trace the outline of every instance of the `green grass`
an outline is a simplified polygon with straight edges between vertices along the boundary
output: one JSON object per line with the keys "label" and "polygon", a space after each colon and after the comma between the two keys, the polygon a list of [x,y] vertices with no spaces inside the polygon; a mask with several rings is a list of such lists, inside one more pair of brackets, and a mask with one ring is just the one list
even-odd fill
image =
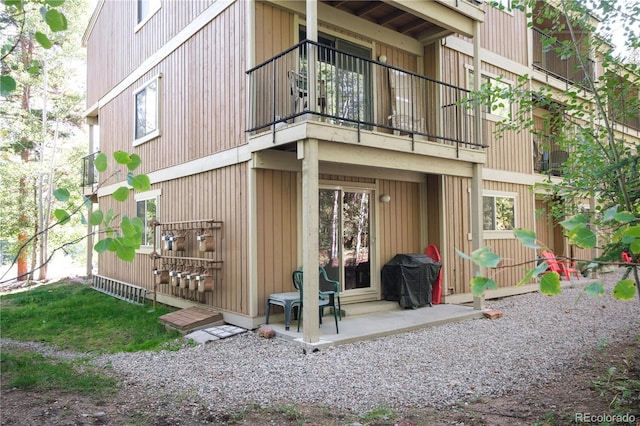
{"label": "green grass", "polygon": [[[177,332],[168,332],[158,321],[158,317],[174,310],[164,306],[134,305],[93,290],[85,285],[68,283],[63,281],[24,292],[0,296],[0,332],[2,337],[22,341],[35,341],[53,345],[60,349],[94,355],[115,352],[166,349],[178,349],[185,342]],[[39,354],[3,347],[0,356],[0,371],[3,387],[40,391],[57,390],[100,396],[112,394],[117,388],[117,380],[103,374],[90,364],[90,357],[69,360],[43,356]]]}
{"label": "green grass", "polygon": [[0,296],[0,333],[2,337],[23,341],[36,341],[54,345],[61,349],[89,353],[109,353],[178,348],[182,343],[174,344],[180,336],[178,332],[168,332],[158,321],[158,317],[173,310],[165,306],[157,306],[155,310],[149,305],[142,306],[128,303],[93,290],[85,285],[67,283],[63,281],[20,293]]}
{"label": "green grass", "polygon": [[36,391],[59,390],[71,392],[76,392],[87,395],[102,396],[114,393],[117,387],[116,379],[101,374],[85,360],[80,359],[70,360],[59,360],[32,353],[21,353],[16,351],[3,349],[0,355],[0,369],[3,387]]}

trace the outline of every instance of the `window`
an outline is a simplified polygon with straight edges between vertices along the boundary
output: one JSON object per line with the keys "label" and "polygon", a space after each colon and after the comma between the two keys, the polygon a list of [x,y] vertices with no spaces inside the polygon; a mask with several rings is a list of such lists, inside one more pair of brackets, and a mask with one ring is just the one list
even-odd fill
{"label": "window", "polygon": [[[507,95],[511,87],[510,84],[502,80],[482,74],[481,89],[484,91],[488,91],[489,94],[483,107],[483,112],[492,116],[503,118],[509,118],[511,111],[511,105]],[[474,90],[474,71],[468,68],[468,90]]]}
{"label": "window", "polygon": [[160,0],[137,0],[136,9],[136,24],[135,32],[144,25],[160,8],[161,6]]}
{"label": "window", "polygon": [[136,216],[142,220],[144,224],[144,229],[142,237],[141,246],[141,250],[152,252],[158,245],[158,239],[154,232],[154,228],[151,224],[152,219],[158,217],[158,203],[160,194],[159,190],[140,193],[135,195],[136,205]]}
{"label": "window", "polygon": [[483,229],[486,231],[512,231],[515,227],[515,196],[496,196],[492,195],[488,196],[484,195],[483,198]]}
{"label": "window", "polygon": [[160,76],[159,75],[134,93],[135,107],[135,118],[134,145],[138,145],[147,141],[160,135],[159,124],[159,88]]}

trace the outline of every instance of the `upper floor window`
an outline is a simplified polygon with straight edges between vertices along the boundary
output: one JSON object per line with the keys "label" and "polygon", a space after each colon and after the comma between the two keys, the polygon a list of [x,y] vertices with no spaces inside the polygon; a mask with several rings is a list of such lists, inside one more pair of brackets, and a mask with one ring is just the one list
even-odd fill
{"label": "upper floor window", "polygon": [[157,236],[154,231],[159,231],[152,224],[152,219],[157,218],[158,216],[158,203],[160,195],[160,190],[154,190],[141,193],[135,194],[136,206],[136,216],[142,220],[144,224],[144,228],[142,236],[141,247],[142,251],[151,251],[159,246]]}
{"label": "upper floor window", "polygon": [[137,0],[136,5],[136,24],[135,32],[144,25],[160,8],[161,4],[160,0]]}
{"label": "upper floor window", "polygon": [[483,229],[486,231],[511,231],[515,229],[515,196],[483,195]]}
{"label": "upper floor window", "polygon": [[[509,118],[511,111],[511,105],[510,101],[506,95],[512,86],[508,82],[482,73],[481,88],[488,94],[486,101],[483,106],[483,112],[491,116],[501,119]],[[474,72],[472,69],[468,69],[468,76],[467,81],[469,90],[474,90]]]}
{"label": "upper floor window", "polygon": [[159,117],[160,107],[160,75],[158,75],[134,93],[135,109],[135,118],[134,145],[138,145],[160,135]]}

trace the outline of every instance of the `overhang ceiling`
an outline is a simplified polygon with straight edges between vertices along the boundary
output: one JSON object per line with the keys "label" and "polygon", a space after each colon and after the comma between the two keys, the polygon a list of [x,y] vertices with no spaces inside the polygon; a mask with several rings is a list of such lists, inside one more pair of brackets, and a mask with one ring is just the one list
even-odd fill
{"label": "overhang ceiling", "polygon": [[398,8],[391,4],[381,1],[326,0],[320,0],[320,2],[340,10],[420,41],[425,42],[451,34],[452,32],[422,18]]}

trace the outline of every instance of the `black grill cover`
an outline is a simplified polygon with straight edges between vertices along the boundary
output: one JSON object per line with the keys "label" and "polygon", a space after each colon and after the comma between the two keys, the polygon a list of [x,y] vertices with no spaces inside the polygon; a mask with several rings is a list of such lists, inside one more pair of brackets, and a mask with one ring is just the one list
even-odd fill
{"label": "black grill cover", "polygon": [[423,254],[398,254],[390,261],[383,266],[381,276],[382,282],[383,296],[385,300],[398,301],[401,307],[406,308],[415,308],[426,305],[432,306],[432,286],[437,279],[442,264]]}

